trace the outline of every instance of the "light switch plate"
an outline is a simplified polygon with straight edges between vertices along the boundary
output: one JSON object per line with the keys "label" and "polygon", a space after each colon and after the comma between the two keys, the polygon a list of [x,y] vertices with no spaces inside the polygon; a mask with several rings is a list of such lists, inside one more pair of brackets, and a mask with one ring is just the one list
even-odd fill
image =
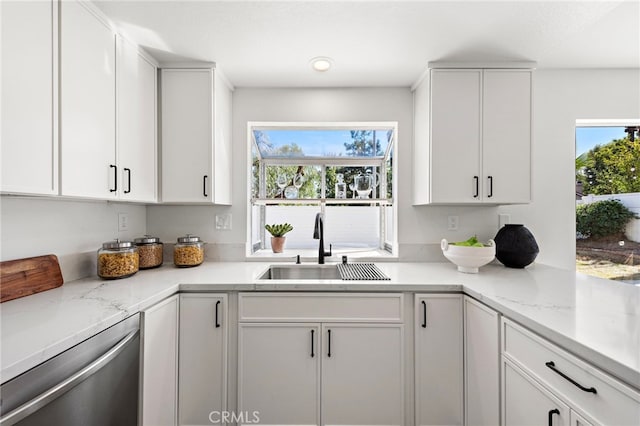
{"label": "light switch plate", "polygon": [[231,213],[227,213],[223,214],[217,214],[215,217],[216,230],[231,230],[232,228],[232,217]]}
{"label": "light switch plate", "polygon": [[127,231],[129,228],[129,222],[128,213],[118,213],[118,231]]}
{"label": "light switch plate", "polygon": [[458,230],[459,222],[459,217],[457,216],[448,216],[448,225],[447,229],[450,231],[456,231]]}

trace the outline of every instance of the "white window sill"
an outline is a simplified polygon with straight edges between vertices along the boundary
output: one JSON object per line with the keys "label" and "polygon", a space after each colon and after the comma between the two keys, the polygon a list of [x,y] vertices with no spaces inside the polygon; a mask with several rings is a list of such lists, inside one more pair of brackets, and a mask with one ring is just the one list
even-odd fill
{"label": "white window sill", "polygon": [[[355,260],[360,262],[367,261],[398,261],[398,256],[384,250],[376,249],[353,248],[353,249],[346,248],[332,249],[332,256],[325,256],[325,263],[341,263],[343,254],[347,256],[349,261]],[[259,250],[252,254],[246,256],[247,261],[295,262],[297,256],[300,255],[302,263],[308,263],[313,262],[317,263],[318,259],[318,249],[289,249],[285,248],[283,253],[273,253],[271,249],[267,249]],[[328,245],[324,250],[329,250]]]}

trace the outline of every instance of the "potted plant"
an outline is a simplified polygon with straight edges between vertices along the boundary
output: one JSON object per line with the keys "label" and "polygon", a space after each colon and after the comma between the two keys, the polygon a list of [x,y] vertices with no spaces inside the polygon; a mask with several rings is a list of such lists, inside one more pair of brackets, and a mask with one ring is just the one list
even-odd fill
{"label": "potted plant", "polygon": [[286,237],[285,239],[284,235],[288,232],[293,231],[293,226],[288,223],[281,224],[265,225],[265,229],[272,235],[271,240],[271,245],[273,253],[282,253]]}

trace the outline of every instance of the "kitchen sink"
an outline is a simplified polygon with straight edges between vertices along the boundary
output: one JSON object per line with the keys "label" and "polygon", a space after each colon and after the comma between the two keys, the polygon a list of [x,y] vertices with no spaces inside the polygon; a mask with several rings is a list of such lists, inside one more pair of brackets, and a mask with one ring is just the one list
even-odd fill
{"label": "kitchen sink", "polygon": [[341,276],[336,265],[271,265],[258,279],[267,280],[288,280],[311,279],[329,279],[340,280]]}

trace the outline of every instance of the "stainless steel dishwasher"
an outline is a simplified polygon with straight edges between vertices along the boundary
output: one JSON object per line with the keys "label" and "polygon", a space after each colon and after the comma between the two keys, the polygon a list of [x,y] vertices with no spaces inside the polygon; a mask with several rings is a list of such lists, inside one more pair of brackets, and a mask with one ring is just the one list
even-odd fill
{"label": "stainless steel dishwasher", "polygon": [[139,313],[120,322],[0,386],[0,425],[63,425],[67,426],[136,425],[138,420],[139,356],[140,348],[139,325]]}

